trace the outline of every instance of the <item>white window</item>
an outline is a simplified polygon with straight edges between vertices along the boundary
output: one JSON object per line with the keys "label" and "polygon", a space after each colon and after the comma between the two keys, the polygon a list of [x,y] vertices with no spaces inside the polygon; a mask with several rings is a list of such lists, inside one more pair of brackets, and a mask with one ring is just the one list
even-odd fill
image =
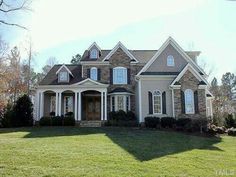
{"label": "white window", "polygon": [[187,91],[186,89],[184,93],[185,95],[185,113],[188,114],[194,114],[194,95],[192,90],[191,89],[187,89]]}
{"label": "white window", "polygon": [[59,75],[59,82],[68,82],[69,81],[68,76],[69,78],[68,72],[64,71],[62,72],[60,72]]}
{"label": "white window", "polygon": [[154,91],[153,94],[153,113],[156,114],[162,114],[162,103],[161,92],[157,90],[158,91]]}
{"label": "white window", "polygon": [[174,61],[174,57],[171,55],[170,54],[167,58],[167,66],[174,66],[175,65]]}
{"label": "white window", "polygon": [[50,112],[54,112],[55,114],[56,100],[56,96],[51,96],[50,99]]}
{"label": "white window", "polygon": [[113,69],[113,84],[127,84],[127,68],[121,67],[117,67]]}
{"label": "white window", "polygon": [[73,97],[71,96],[65,96],[64,99],[64,114],[68,113],[69,112],[73,112]]}
{"label": "white window", "polygon": [[130,96],[128,95],[114,95],[116,96],[111,96],[111,111],[117,111],[122,110],[126,112],[130,110]]}
{"label": "white window", "polygon": [[97,68],[96,67],[92,67],[90,70],[90,78],[94,80],[97,80]]}
{"label": "white window", "polygon": [[92,49],[90,52],[90,58],[93,59],[97,59],[98,57],[98,51],[96,49]]}

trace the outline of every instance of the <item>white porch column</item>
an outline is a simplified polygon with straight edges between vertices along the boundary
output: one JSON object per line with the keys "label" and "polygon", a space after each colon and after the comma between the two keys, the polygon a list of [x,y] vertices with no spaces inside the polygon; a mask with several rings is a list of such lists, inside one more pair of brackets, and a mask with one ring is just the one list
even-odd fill
{"label": "white porch column", "polygon": [[75,104],[74,111],[74,115],[76,122],[78,119],[77,113],[78,109],[78,94],[79,93],[75,92]]}
{"label": "white porch column", "polygon": [[59,107],[58,112],[59,112],[59,116],[61,116],[61,105],[62,97],[62,93],[61,92],[57,93],[59,94],[59,105],[58,103]]}
{"label": "white porch column", "polygon": [[103,92],[101,92],[101,120],[105,119],[104,118],[103,115],[103,101],[104,97],[103,96]]}
{"label": "white porch column", "polygon": [[56,111],[55,109],[55,115],[58,116],[58,92],[56,92],[56,109],[55,107]]}
{"label": "white porch column", "polygon": [[41,92],[40,95],[41,95],[40,98],[40,118],[44,116],[44,92]]}
{"label": "white porch column", "polygon": [[79,93],[79,97],[78,108],[78,121],[81,121],[82,119],[81,114],[82,116],[81,111],[82,113],[81,106],[81,91],[77,92]]}
{"label": "white porch column", "polygon": [[105,98],[104,96],[105,102],[105,108],[104,115],[105,113],[104,120],[107,120],[107,90],[105,93]]}
{"label": "white porch column", "polygon": [[36,110],[37,110],[36,114],[37,120],[40,120],[40,97],[41,93],[39,91],[37,94],[37,103]]}

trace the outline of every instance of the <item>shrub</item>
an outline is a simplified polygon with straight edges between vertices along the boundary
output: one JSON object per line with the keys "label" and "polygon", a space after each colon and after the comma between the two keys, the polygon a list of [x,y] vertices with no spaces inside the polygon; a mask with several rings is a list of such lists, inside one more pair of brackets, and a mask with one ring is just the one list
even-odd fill
{"label": "shrub", "polygon": [[53,117],[55,116],[55,112],[50,112],[50,116]]}
{"label": "shrub", "polygon": [[33,105],[30,99],[27,95],[24,95],[18,99],[14,107],[13,108],[14,115],[11,120],[11,126],[17,127],[26,126],[32,126],[33,124]]}
{"label": "shrub", "polygon": [[176,119],[172,117],[165,117],[161,118],[161,126],[164,128],[168,128],[166,127],[173,128],[174,124],[175,126]]}
{"label": "shrub", "polygon": [[63,117],[59,116],[56,116],[51,118],[52,122],[52,124],[50,125],[55,126],[62,126],[63,124]]}
{"label": "shrub", "polygon": [[128,111],[127,113],[121,110],[117,111],[114,111],[109,113],[109,118],[107,122],[104,124],[107,126],[122,126],[131,127],[136,126],[138,125],[135,115],[132,111]]}
{"label": "shrub", "polygon": [[234,115],[230,114],[225,118],[225,125],[227,128],[231,128],[232,127],[236,128],[236,119],[232,116]]}
{"label": "shrub", "polygon": [[228,135],[231,136],[236,136],[236,128],[232,128],[228,130]]}
{"label": "shrub", "polygon": [[145,117],[145,126],[149,128],[157,128],[158,125],[160,125],[160,118],[158,117]]}
{"label": "shrub", "polygon": [[126,114],[128,120],[137,120],[135,115],[134,112],[130,111],[129,110]]}
{"label": "shrub", "polygon": [[7,104],[6,108],[5,108],[1,122],[1,126],[6,128],[11,127],[12,127],[12,120],[15,115],[14,110],[13,112],[13,108],[11,104]]}
{"label": "shrub", "polygon": [[42,126],[51,126],[51,117],[42,117],[39,122],[39,125]]}
{"label": "shrub", "polygon": [[207,118],[194,118],[196,119],[191,119],[191,123],[190,121],[186,126],[187,126],[186,129],[187,130],[193,132],[204,132],[202,131],[206,132],[207,130],[207,125],[208,123]]}
{"label": "shrub", "polygon": [[179,118],[181,119],[177,119],[176,122],[176,128],[179,129],[184,130],[184,129],[188,123],[189,124],[191,121],[191,119],[189,118]]}
{"label": "shrub", "polygon": [[68,112],[64,115],[67,117],[73,117],[74,113],[72,112]]}
{"label": "shrub", "polygon": [[115,119],[118,120],[127,120],[127,115],[125,111],[121,110],[120,110],[116,112],[115,117],[116,115]]}
{"label": "shrub", "polygon": [[67,116],[69,117],[65,117],[64,120],[64,126],[75,126],[75,120],[73,116]]}

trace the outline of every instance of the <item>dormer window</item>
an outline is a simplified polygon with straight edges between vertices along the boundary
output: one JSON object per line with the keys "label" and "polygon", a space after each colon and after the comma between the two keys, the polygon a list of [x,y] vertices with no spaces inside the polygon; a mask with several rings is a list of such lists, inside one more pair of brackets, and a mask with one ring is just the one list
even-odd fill
{"label": "dormer window", "polygon": [[59,72],[59,82],[68,82],[69,80],[69,76],[68,72],[64,71],[60,71],[62,72]]}
{"label": "dormer window", "polygon": [[96,49],[92,49],[90,52],[90,58],[93,59],[97,59],[98,57],[98,51]]}
{"label": "dormer window", "polygon": [[167,66],[174,66],[175,65],[174,61],[174,57],[171,55],[170,54],[167,58]]}

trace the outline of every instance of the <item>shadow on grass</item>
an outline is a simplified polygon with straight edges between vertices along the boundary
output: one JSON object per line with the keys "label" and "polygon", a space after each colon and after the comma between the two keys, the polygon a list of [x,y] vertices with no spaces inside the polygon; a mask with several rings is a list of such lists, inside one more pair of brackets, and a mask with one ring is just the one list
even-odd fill
{"label": "shadow on grass", "polygon": [[221,138],[214,137],[210,138],[187,135],[181,133],[171,132],[152,130],[143,130],[131,128],[116,128],[112,127],[104,128],[89,128],[67,127],[44,127],[42,128],[30,128],[8,129],[1,129],[0,133],[17,132],[17,131],[21,132],[25,131],[29,133],[23,137],[26,138],[40,138],[66,136],[79,136],[97,134],[104,134],[116,144],[128,152],[140,161],[146,161],[165,156],[193,150],[194,149],[206,150],[223,151],[214,145],[220,142]]}

